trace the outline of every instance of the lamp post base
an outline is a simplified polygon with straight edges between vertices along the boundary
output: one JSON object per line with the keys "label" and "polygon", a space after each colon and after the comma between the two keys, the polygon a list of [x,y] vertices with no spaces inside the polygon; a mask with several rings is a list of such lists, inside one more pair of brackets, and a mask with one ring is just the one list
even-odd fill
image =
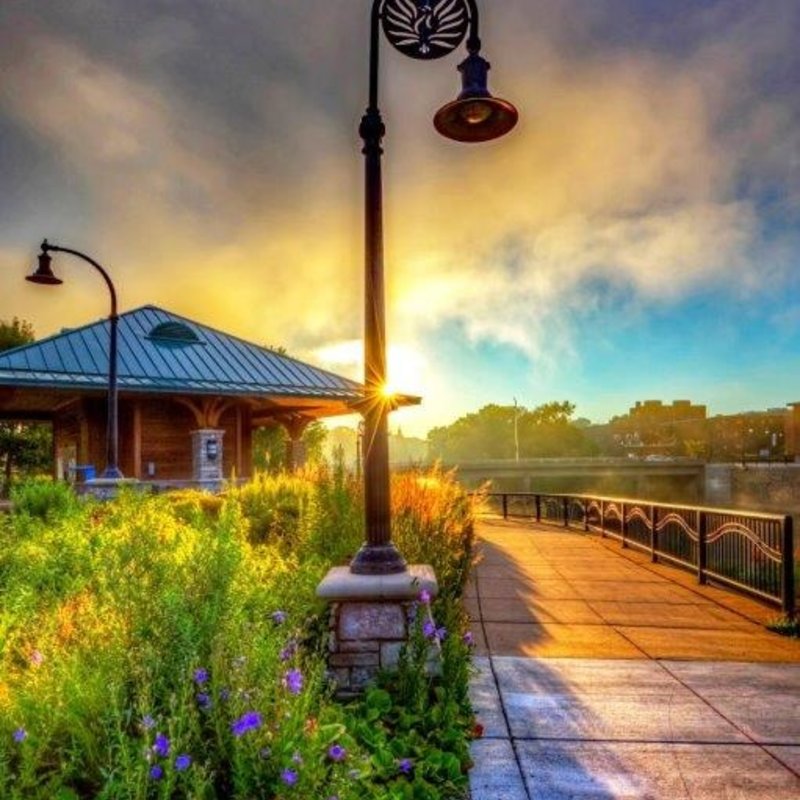
{"label": "lamp post base", "polygon": [[365,543],[356,554],[350,565],[350,572],[354,574],[367,575],[384,575],[402,573],[407,570],[407,565],[405,560],[394,545],[390,543],[383,545],[376,545]]}

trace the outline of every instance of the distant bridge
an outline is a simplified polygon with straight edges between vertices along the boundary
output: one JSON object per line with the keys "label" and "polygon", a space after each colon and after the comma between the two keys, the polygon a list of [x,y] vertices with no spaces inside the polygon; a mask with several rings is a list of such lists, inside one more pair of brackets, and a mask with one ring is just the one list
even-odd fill
{"label": "distant bridge", "polygon": [[445,465],[445,469],[455,469],[460,482],[473,488],[490,480],[495,487],[511,490],[530,491],[538,489],[542,482],[557,480],[571,483],[570,491],[583,490],[600,485],[617,486],[638,496],[671,497],[678,495],[687,499],[703,498],[705,489],[705,462],[697,460],[682,458],[658,460],[601,457],[597,458],[546,458],[511,460],[486,460],[462,462],[458,464]]}

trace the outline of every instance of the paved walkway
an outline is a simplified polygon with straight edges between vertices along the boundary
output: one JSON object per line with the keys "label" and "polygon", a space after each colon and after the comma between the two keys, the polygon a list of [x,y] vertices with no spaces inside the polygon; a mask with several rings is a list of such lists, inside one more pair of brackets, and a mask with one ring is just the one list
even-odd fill
{"label": "paved walkway", "polygon": [[798,800],[800,796],[800,643],[766,631],[762,624],[777,612],[715,587],[699,587],[688,572],[652,564],[647,557],[596,535],[490,518],[479,525],[480,559],[465,600],[478,646],[472,692],[479,723],[484,725],[484,738],[473,742],[472,800],[560,800],[564,798],[642,798],[732,800]]}

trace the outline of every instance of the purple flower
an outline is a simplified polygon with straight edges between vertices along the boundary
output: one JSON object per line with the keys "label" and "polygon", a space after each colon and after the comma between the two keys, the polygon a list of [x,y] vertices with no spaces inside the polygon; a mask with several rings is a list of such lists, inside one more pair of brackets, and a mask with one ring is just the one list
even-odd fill
{"label": "purple flower", "polygon": [[424,589],[419,592],[418,598],[419,602],[428,605],[431,600],[431,596],[429,591]]}
{"label": "purple flower", "polygon": [[335,743],[329,747],[327,754],[332,761],[339,762],[345,759],[346,755],[346,749],[339,744]]}
{"label": "purple flower", "polygon": [[289,786],[293,786],[297,783],[298,779],[298,772],[292,769],[284,769],[281,773],[281,779],[285,784]]}
{"label": "purple flower", "polygon": [[196,695],[196,699],[198,706],[202,709],[206,709],[210,708],[211,704],[211,700],[210,696],[206,693],[199,693]]}
{"label": "purple flower", "polygon": [[292,758],[293,763],[297,764],[301,764],[304,762],[300,753],[296,751],[293,755]]}
{"label": "purple flower", "polygon": [[247,712],[231,724],[231,730],[234,736],[240,737],[249,731],[259,728],[262,724],[262,716],[257,712],[252,711]]}
{"label": "purple flower", "polygon": [[466,646],[470,647],[474,646],[475,642],[473,633],[470,631],[466,631],[461,639]]}
{"label": "purple flower", "polygon": [[204,668],[199,668],[194,671],[194,676],[193,676],[195,683],[199,686],[201,686],[207,682],[209,678],[209,672]]}
{"label": "purple flower", "polygon": [[292,669],[285,673],[283,680],[283,684],[290,693],[296,695],[302,691],[303,685],[303,677],[302,672],[298,669]]}
{"label": "purple flower", "polygon": [[422,630],[423,634],[426,638],[431,639],[436,637],[437,631],[435,623],[430,618],[423,623]]}
{"label": "purple flower", "polygon": [[20,727],[14,731],[13,735],[13,740],[18,743],[20,743],[26,739],[28,734],[24,728]]}
{"label": "purple flower", "polygon": [[409,622],[414,622],[416,619],[418,611],[418,604],[415,602],[409,605],[407,612],[407,618]]}
{"label": "purple flower", "polygon": [[230,690],[226,688],[222,688],[219,692],[219,698],[222,702],[226,702],[230,697]]}
{"label": "purple flower", "polygon": [[447,636],[447,632],[446,628],[442,626],[442,627],[437,628],[435,632],[435,636],[440,642],[444,640]]}
{"label": "purple flower", "polygon": [[151,715],[147,714],[141,718],[140,723],[141,728],[146,731],[152,729],[155,725],[155,720]]}
{"label": "purple flower", "polygon": [[411,759],[405,758],[399,761],[398,767],[399,771],[406,775],[410,774],[413,768],[413,763]]}
{"label": "purple flower", "polygon": [[150,768],[149,775],[152,780],[160,780],[163,776],[163,768],[159,765],[155,764]]}
{"label": "purple flower", "polygon": [[187,754],[182,754],[176,758],[174,766],[176,771],[184,771],[191,765],[192,761],[191,757]]}
{"label": "purple flower", "polygon": [[295,654],[297,650],[298,642],[294,639],[290,639],[286,646],[281,650],[279,655],[279,659],[283,662],[290,660]]}
{"label": "purple flower", "polygon": [[273,622],[277,625],[281,625],[286,621],[287,617],[287,613],[281,610],[277,610],[271,614],[271,618]]}
{"label": "purple flower", "polygon": [[170,741],[163,733],[157,733],[155,739],[152,749],[159,757],[165,758],[169,755],[170,749]]}

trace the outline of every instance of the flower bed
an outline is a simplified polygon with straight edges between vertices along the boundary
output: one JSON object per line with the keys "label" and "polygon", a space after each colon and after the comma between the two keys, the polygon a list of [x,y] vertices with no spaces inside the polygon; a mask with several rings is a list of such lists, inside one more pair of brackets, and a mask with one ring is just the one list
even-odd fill
{"label": "flower bed", "polygon": [[[331,565],[346,562],[362,542],[362,513],[358,488],[340,471],[295,477],[260,478],[219,498],[190,492],[156,497],[125,495],[111,503],[80,502],[53,484],[24,484],[15,495],[15,512],[0,518],[0,796],[11,798],[309,798],[441,798],[463,796],[471,719],[466,694],[469,644],[459,598],[471,558],[472,504],[448,476],[435,472],[397,476],[393,488],[397,543],[409,561],[433,563],[443,588],[434,605],[435,628],[417,625],[398,671],[349,707],[334,703],[325,677],[326,609],[315,598],[315,587]],[[442,640],[442,677],[428,678],[424,664],[431,638]]]}

